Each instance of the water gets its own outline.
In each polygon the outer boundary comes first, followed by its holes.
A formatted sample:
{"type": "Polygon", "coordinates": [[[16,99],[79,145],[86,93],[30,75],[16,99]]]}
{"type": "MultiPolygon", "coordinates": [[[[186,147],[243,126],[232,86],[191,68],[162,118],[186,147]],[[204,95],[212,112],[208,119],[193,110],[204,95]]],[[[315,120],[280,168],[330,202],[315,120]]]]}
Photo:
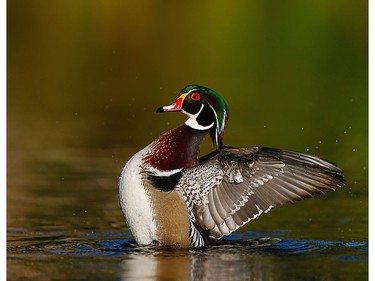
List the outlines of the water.
{"type": "MultiPolygon", "coordinates": [[[[10,246],[9,253],[10,273],[13,280],[29,279],[42,280],[46,279],[77,280],[87,279],[92,280],[347,280],[348,276],[353,280],[367,280],[368,250],[367,242],[342,242],[338,241],[271,239],[265,241],[253,240],[256,235],[267,236],[271,233],[263,233],[242,232],[233,240],[226,241],[224,245],[207,247],[202,249],[180,250],[168,250],[155,247],[139,247],[131,240],[128,232],[118,232],[83,235],[73,238],[65,233],[52,233],[48,236],[39,233],[38,237],[31,238],[27,233],[14,233],[9,234],[18,238],[10,243],[18,246],[10,246]]],[[[284,233],[272,233],[282,237],[284,233]]]]}
{"type": "MultiPolygon", "coordinates": [[[[228,237],[223,245],[189,250],[165,250],[155,246],[140,247],[135,244],[125,224],[117,199],[117,178],[122,165],[117,157],[91,157],[65,151],[34,151],[24,160],[10,161],[10,168],[16,161],[19,170],[9,168],[8,209],[8,263],[8,280],[207,280],[347,280],[348,275],[354,280],[366,280],[368,269],[367,219],[365,211],[366,193],[353,194],[348,186],[322,197],[274,209],[228,237]]],[[[91,151],[97,155],[107,154],[102,151],[91,151]]]]}

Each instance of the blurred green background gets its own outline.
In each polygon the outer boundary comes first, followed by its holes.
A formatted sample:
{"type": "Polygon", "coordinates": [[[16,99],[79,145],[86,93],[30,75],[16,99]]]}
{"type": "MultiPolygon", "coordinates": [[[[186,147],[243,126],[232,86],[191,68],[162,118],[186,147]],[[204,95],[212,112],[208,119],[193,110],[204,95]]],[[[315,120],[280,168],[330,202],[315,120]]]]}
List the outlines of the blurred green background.
{"type": "MultiPolygon", "coordinates": [[[[334,1],[136,1],[78,1],[12,0],[7,2],[7,66],[8,210],[9,224],[15,223],[15,217],[30,214],[26,207],[34,197],[50,195],[49,199],[59,197],[61,201],[48,201],[58,206],[83,194],[94,202],[100,198],[117,205],[116,195],[106,199],[100,188],[116,192],[117,179],[123,165],[131,155],[145,146],[163,132],[182,123],[187,118],[181,114],[155,114],[156,107],[171,103],[186,84],[197,83],[214,89],[226,99],[231,114],[223,143],[234,146],[250,146],[261,145],[304,152],[328,159],[338,164],[345,172],[348,184],[346,190],[335,193],[345,201],[358,194],[367,194],[368,156],[368,24],[367,1],[340,0],[334,1]],[[90,189],[73,189],[74,181],[81,180],[82,186],[94,177],[102,179],[102,183],[90,189]],[[42,177],[50,181],[43,189],[34,187],[42,177]],[[53,184],[61,184],[60,179],[65,179],[64,189],[55,189],[53,184]],[[15,206],[23,201],[24,213],[15,206]],[[28,188],[36,188],[37,192],[25,193],[28,188]]],[[[361,208],[363,217],[367,214],[367,202],[360,201],[352,209],[361,208]]],[[[207,152],[214,147],[206,140],[201,153],[207,152]]]]}

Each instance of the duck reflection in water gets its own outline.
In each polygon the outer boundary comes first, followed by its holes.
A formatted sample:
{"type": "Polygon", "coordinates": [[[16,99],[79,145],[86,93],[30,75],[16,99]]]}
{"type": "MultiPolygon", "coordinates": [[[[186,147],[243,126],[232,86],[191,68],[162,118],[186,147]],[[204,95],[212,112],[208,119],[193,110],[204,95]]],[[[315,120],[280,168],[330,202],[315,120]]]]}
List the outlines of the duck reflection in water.
{"type": "MultiPolygon", "coordinates": [[[[248,243],[244,242],[236,245],[228,244],[217,246],[211,246],[201,249],[198,248],[194,250],[184,249],[180,249],[168,250],[160,248],[159,249],[142,247],[143,251],[129,254],[122,264],[124,280],[210,280],[272,280],[276,280],[274,270],[275,264],[272,255],[265,254],[258,251],[252,246],[253,242],[248,243]]],[[[266,244],[275,243],[280,240],[268,240],[266,244]]]]}

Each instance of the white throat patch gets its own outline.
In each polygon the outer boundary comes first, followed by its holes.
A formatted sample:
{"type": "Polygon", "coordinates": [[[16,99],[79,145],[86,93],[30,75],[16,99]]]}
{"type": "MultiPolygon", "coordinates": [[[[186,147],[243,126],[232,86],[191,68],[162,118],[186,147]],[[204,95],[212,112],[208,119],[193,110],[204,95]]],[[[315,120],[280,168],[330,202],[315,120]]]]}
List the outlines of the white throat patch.
{"type": "Polygon", "coordinates": [[[198,123],[197,120],[196,120],[199,115],[203,109],[204,105],[203,103],[199,111],[195,114],[194,115],[189,113],[185,111],[182,112],[188,116],[189,116],[189,119],[184,123],[188,126],[194,129],[199,130],[207,130],[214,126],[214,122],[211,124],[207,126],[203,126],[198,123]]]}

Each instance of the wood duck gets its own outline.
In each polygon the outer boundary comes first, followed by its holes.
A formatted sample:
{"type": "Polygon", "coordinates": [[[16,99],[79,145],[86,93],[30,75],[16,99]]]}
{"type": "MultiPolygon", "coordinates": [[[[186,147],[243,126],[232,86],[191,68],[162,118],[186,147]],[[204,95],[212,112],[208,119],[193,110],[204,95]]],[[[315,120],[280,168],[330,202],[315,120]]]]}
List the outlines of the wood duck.
{"type": "Polygon", "coordinates": [[[236,148],[222,145],[224,131],[228,118],[228,108],[223,98],[211,89],[196,85],[189,85],[183,89],[174,103],[158,108],[156,112],[181,112],[187,115],[188,119],[183,125],[166,132],[132,157],[126,164],[122,171],[119,182],[119,201],[128,226],[138,244],[145,245],[155,242],[166,246],[191,247],[202,247],[230,234],[245,224],[275,207],[321,194],[344,185],[343,171],[333,163],[311,156],[291,151],[262,147],[250,147],[236,148]],[[216,149],[205,157],[198,158],[200,142],[209,133],[216,149]]]}

